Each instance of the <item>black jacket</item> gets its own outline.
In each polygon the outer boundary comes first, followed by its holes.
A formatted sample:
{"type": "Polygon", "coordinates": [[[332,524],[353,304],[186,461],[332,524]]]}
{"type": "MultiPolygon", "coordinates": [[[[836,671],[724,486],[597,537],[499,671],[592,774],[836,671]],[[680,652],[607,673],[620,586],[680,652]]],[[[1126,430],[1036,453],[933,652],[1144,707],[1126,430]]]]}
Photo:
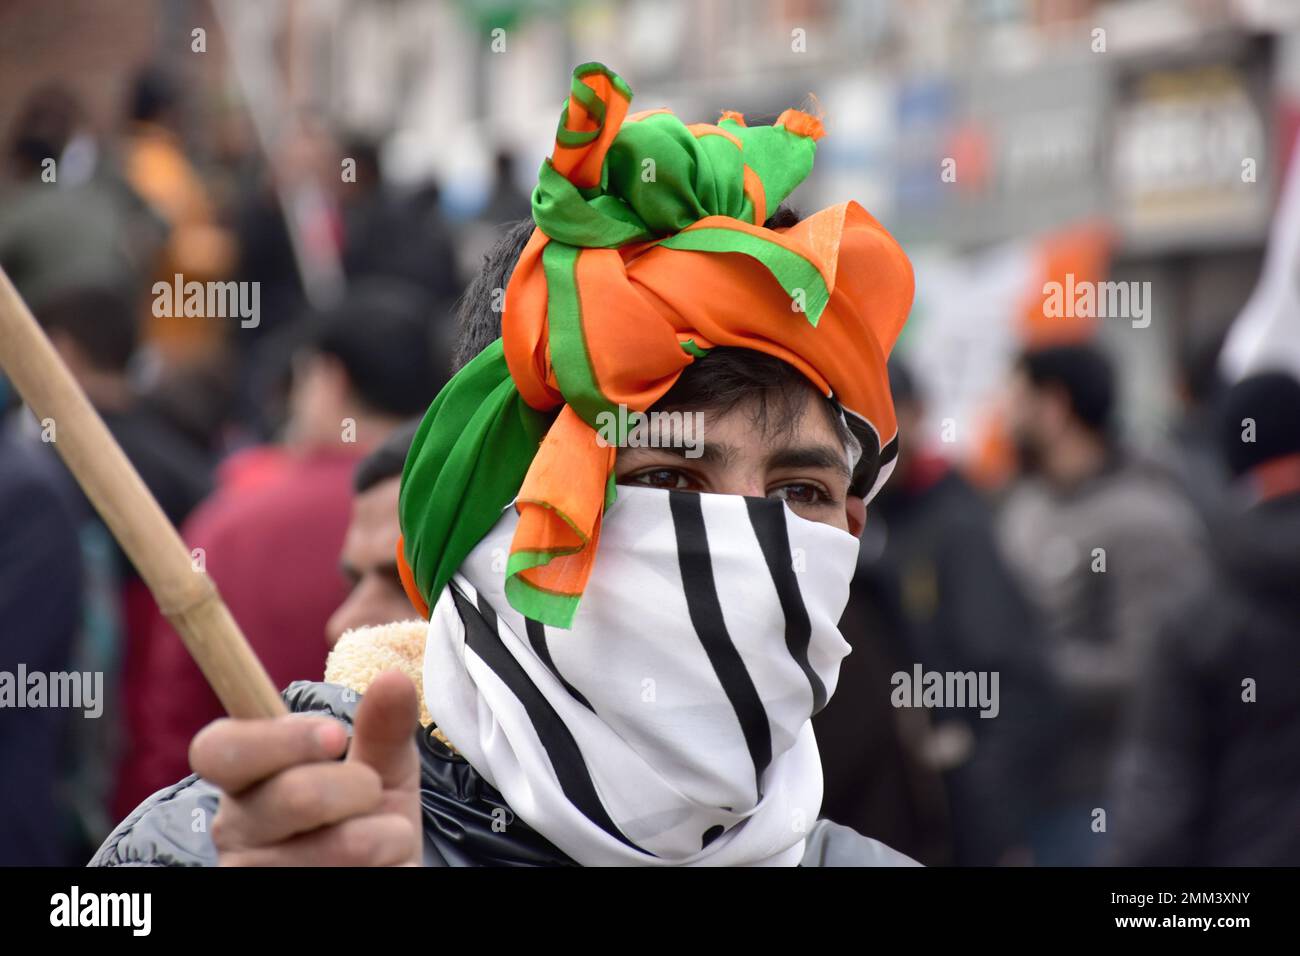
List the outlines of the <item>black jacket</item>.
{"type": "Polygon", "coordinates": [[[1184,610],[1162,636],[1144,667],[1115,775],[1114,811],[1108,825],[1115,841],[1112,862],[1127,865],[1300,865],[1300,695],[1295,684],[1300,673],[1300,494],[1267,502],[1214,524],[1212,539],[1217,564],[1214,588],[1184,610]],[[1247,701],[1248,681],[1253,681],[1254,702],[1247,701]]]}
{"type": "MultiPolygon", "coordinates": [[[[421,764],[421,800],[424,823],[424,865],[429,866],[571,866],[575,863],[517,817],[497,792],[461,757],[451,752],[426,730],[417,735],[421,764]]],[[[211,821],[217,810],[219,790],[194,774],[152,795],[121,822],[90,861],[89,866],[213,866],[218,856],[209,836],[211,821]]],[[[818,820],[810,830],[802,866],[915,866],[914,861],[854,831],[825,820],[818,820]]],[[[336,684],[295,682],[283,694],[292,712],[320,713],[340,718],[350,727],[359,697],[336,684]]]]}

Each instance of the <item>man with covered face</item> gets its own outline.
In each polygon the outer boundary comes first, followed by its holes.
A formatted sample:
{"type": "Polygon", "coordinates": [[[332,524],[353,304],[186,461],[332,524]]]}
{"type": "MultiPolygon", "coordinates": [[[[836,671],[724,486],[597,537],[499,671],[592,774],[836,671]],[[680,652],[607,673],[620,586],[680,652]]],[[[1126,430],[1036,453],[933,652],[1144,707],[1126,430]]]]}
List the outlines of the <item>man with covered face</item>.
{"type": "MultiPolygon", "coordinates": [[[[856,203],[837,204],[801,220],[779,204],[809,174],[822,126],[812,115],[789,109],[773,125],[749,127],[738,113],[689,127],[665,109],[627,116],[631,90],[601,64],[576,69],[552,156],[541,166],[531,222],[507,233],[462,302],[458,371],[427,411],[404,466],[397,566],[412,604],[426,621],[415,688],[402,674],[335,675],[338,685],[295,685],[286,693],[293,709],[345,717],[353,735],[334,719],[223,720],[199,733],[190,751],[196,774],[167,797],[184,814],[197,804],[220,808],[199,861],[232,864],[794,865],[910,862],[875,842],[819,819],[823,777],[810,719],[832,695],[848,645],[838,631],[869,500],[891,472],[897,435],[885,361],[912,303],[912,269],[898,244],[856,203]],[[672,429],[633,441],[602,426],[648,412],[679,412],[697,422],[702,442],[677,442],[672,429]]],[[[132,856],[129,833],[120,838],[107,864],[132,856]]],[[[146,802],[120,833],[160,810],[146,802]]],[[[358,652],[352,634],[335,649],[358,652]]]]}

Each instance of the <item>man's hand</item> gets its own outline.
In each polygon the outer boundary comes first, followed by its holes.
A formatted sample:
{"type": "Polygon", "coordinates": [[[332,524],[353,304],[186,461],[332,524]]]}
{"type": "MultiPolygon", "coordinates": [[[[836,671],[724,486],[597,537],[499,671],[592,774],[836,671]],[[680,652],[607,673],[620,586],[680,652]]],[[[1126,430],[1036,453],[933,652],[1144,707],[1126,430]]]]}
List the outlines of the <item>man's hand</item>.
{"type": "Polygon", "coordinates": [[[415,686],[398,671],[381,674],[366,692],[356,712],[352,742],[345,761],[337,760],[348,748],[346,728],[333,718],[296,716],[257,720],[220,719],[196,735],[189,750],[193,771],[223,790],[219,809],[211,830],[222,866],[259,865],[299,866],[420,865],[422,846],[418,757],[413,733],[419,723],[415,686]]]}

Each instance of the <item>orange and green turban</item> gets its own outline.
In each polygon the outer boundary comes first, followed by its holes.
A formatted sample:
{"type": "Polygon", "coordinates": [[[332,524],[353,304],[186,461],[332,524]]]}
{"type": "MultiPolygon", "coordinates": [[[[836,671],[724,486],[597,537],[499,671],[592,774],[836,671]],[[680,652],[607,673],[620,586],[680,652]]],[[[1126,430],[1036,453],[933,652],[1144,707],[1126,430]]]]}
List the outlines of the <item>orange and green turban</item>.
{"type": "Polygon", "coordinates": [[[787,109],[773,124],[749,127],[738,113],[724,113],[718,123],[687,125],[663,108],[627,116],[632,93],[620,77],[595,62],[576,68],[551,157],[543,163],[531,204],[536,225],[506,288],[501,337],[459,371],[432,403],[417,433],[402,475],[399,566],[411,600],[425,615],[461,563],[513,500],[520,519],[504,569],[506,598],[521,614],[552,626],[569,628],[595,559],[603,514],[614,499],[615,445],[598,440],[597,425],[646,411],[671,388],[685,368],[719,345],[752,349],[785,360],[840,405],[871,453],[892,453],[896,427],[885,362],[910,308],[914,284],[910,264],[893,238],[856,202],[831,206],[786,229],[766,229],[763,222],[810,172],[823,125],[807,113],[787,109]]]}

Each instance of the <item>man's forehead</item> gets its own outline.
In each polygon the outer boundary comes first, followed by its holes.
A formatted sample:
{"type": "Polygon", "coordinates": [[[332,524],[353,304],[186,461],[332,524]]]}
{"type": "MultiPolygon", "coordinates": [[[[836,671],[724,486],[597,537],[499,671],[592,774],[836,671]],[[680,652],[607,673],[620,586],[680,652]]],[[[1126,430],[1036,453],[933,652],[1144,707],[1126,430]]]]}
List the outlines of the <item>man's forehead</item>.
{"type": "Polygon", "coordinates": [[[728,441],[734,442],[739,435],[743,435],[745,444],[759,443],[771,451],[806,448],[823,445],[843,451],[844,443],[832,419],[834,412],[830,403],[810,388],[792,393],[786,391],[777,396],[755,397],[723,412],[704,412],[706,446],[708,442],[708,426],[725,433],[728,441]]]}
{"type": "Polygon", "coordinates": [[[390,514],[393,521],[397,522],[397,504],[400,493],[400,476],[394,476],[378,482],[355,496],[354,501],[354,514],[371,519],[381,518],[390,514]]]}
{"type": "MultiPolygon", "coordinates": [[[[722,425],[740,427],[757,432],[766,439],[773,440],[780,436],[793,441],[809,432],[834,436],[834,427],[830,419],[830,404],[809,384],[796,387],[759,389],[737,402],[721,407],[705,405],[698,407],[683,404],[657,413],[660,430],[687,416],[702,416],[704,423],[710,426],[722,425]]],[[[656,421],[653,410],[650,415],[650,424],[656,421]]]]}

